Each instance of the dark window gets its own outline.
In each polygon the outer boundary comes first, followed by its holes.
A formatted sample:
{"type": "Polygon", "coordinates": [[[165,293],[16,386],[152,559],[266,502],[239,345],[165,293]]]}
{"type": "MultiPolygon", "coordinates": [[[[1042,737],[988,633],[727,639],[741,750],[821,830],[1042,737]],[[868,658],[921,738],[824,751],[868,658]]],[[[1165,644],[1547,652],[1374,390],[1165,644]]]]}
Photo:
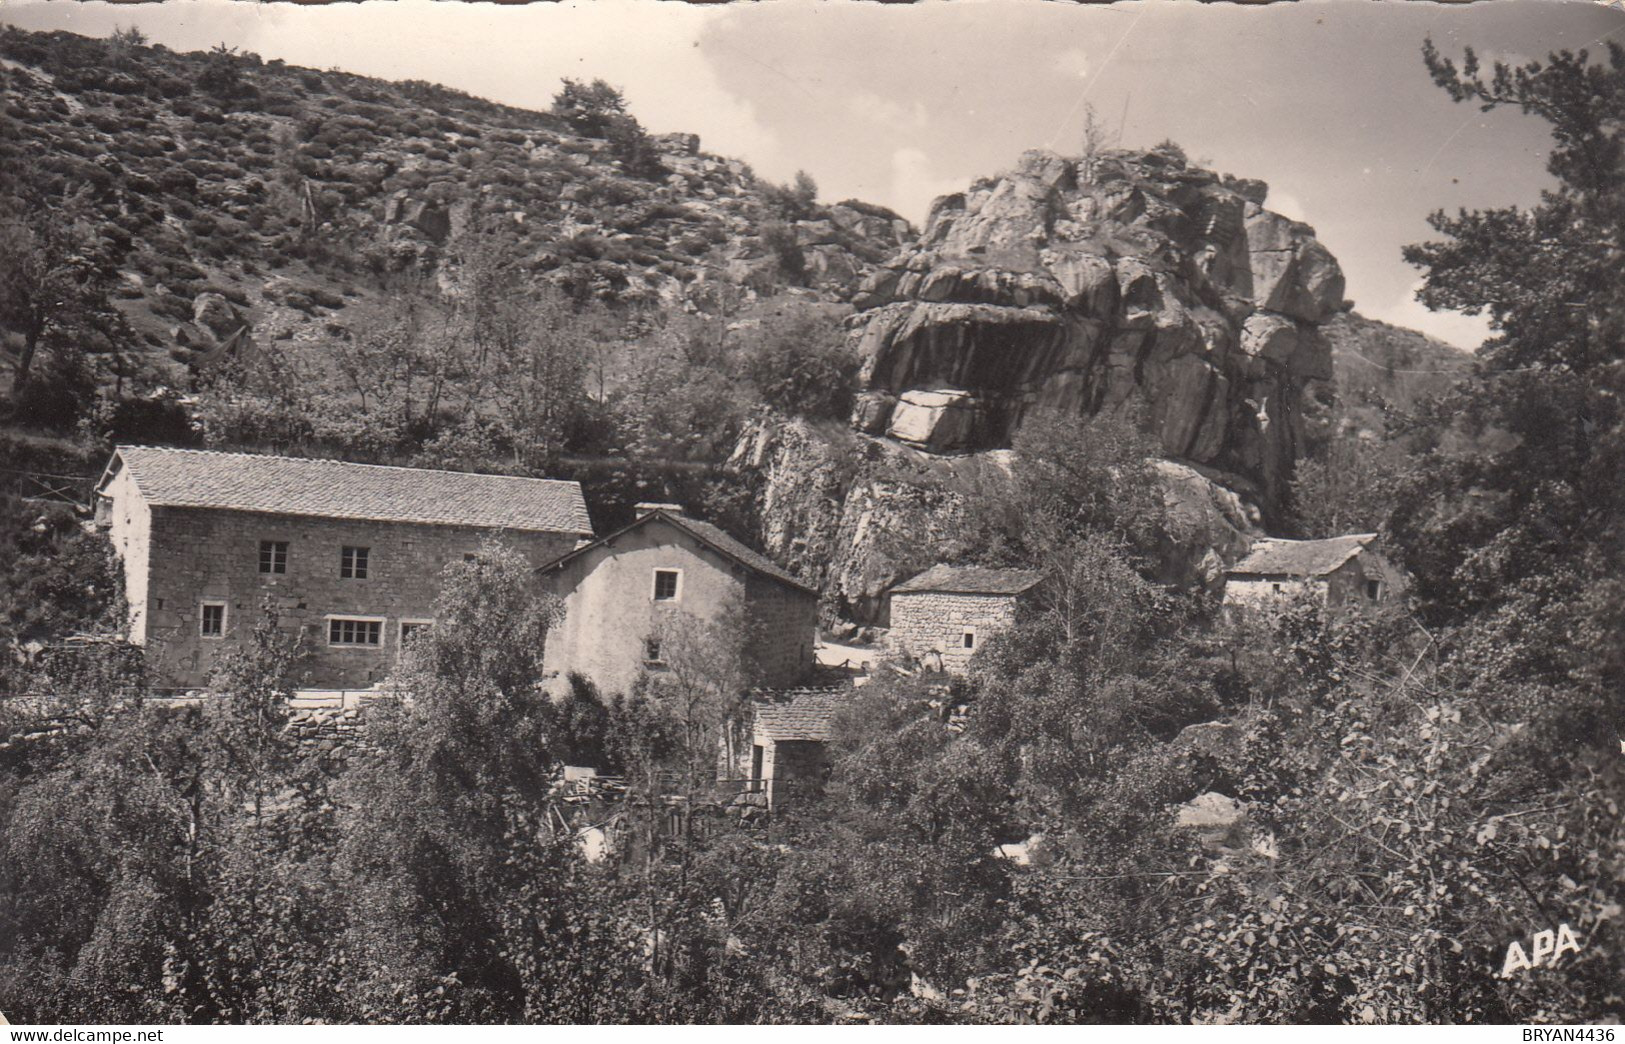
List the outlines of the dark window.
{"type": "Polygon", "coordinates": [[[480,562],[480,558],[478,554],[471,552],[465,552],[463,556],[463,561],[466,563],[476,563],[480,562]]]}
{"type": "Polygon", "coordinates": [[[340,619],[330,619],[329,624],[329,643],[333,645],[351,645],[376,646],[381,644],[382,621],[376,620],[340,619]]]}
{"type": "Polygon", "coordinates": [[[400,625],[400,642],[404,646],[422,632],[431,626],[428,622],[409,622],[403,621],[400,625]]]}
{"type": "Polygon", "coordinates": [[[225,604],[205,604],[201,606],[200,633],[201,637],[223,637],[224,632],[225,604]]]}
{"type": "Polygon", "coordinates": [[[644,658],[646,662],[653,663],[661,662],[661,653],[662,649],[660,639],[649,638],[644,641],[644,658]]]}
{"type": "Polygon", "coordinates": [[[975,632],[967,630],[963,634],[963,648],[972,650],[975,646],[975,632]]]}
{"type": "Polygon", "coordinates": [[[654,600],[673,600],[677,597],[679,578],[679,572],[674,570],[656,570],[654,576],[654,600]]]}
{"type": "Polygon", "coordinates": [[[1381,592],[1381,581],[1378,579],[1366,579],[1366,594],[1368,598],[1374,601],[1379,599],[1381,592]]]}
{"type": "Polygon", "coordinates": [[[284,541],[261,541],[259,547],[259,572],[263,574],[286,574],[288,543],[284,541]]]}
{"type": "Polygon", "coordinates": [[[369,548],[363,547],[343,546],[341,554],[341,567],[340,574],[341,578],[364,579],[368,577],[368,570],[369,548]]]}
{"type": "Polygon", "coordinates": [[[762,787],[762,779],[764,768],[764,748],[760,745],[754,745],[752,750],[751,767],[751,778],[749,786],[750,791],[760,791],[762,787]]]}

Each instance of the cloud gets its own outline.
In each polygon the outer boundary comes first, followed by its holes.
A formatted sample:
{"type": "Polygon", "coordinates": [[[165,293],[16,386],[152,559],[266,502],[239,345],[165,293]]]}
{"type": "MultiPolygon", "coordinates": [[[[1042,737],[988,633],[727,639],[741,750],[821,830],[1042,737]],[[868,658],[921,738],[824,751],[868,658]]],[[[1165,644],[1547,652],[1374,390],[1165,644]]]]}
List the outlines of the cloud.
{"type": "Polygon", "coordinates": [[[917,98],[910,106],[868,90],[860,90],[846,98],[846,107],[855,117],[872,121],[894,129],[923,129],[928,125],[929,119],[924,102],[917,98]]]}
{"type": "Polygon", "coordinates": [[[1491,333],[1487,319],[1483,316],[1468,316],[1456,311],[1432,311],[1417,300],[1415,295],[1422,285],[1420,279],[1396,300],[1380,307],[1357,301],[1358,310],[1363,314],[1395,325],[1420,331],[1469,351],[1476,350],[1491,333]]]}
{"type": "Polygon", "coordinates": [[[917,223],[921,223],[932,200],[940,196],[964,190],[967,186],[967,180],[943,175],[934,166],[930,158],[923,150],[916,148],[903,148],[893,151],[891,198],[896,201],[899,211],[917,223]]]}
{"type": "Polygon", "coordinates": [[[1303,205],[1295,195],[1272,188],[1267,197],[1265,204],[1267,208],[1291,220],[1308,224],[1312,224],[1303,205]]]}

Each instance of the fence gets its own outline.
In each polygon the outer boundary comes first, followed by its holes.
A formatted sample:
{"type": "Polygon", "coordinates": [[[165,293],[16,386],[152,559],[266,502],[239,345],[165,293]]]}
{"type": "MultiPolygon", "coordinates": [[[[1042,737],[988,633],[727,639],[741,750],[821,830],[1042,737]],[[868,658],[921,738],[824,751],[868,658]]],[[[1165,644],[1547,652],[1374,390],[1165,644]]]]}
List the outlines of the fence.
{"type": "Polygon", "coordinates": [[[0,468],[0,492],[28,501],[80,506],[87,502],[89,485],[93,478],[88,475],[65,475],[0,468]]]}

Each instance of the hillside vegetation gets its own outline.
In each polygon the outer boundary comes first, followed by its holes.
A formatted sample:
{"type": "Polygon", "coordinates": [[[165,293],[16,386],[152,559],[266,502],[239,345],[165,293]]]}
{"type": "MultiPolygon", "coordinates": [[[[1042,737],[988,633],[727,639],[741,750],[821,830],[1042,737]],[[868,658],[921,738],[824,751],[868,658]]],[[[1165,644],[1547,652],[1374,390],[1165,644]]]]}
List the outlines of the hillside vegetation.
{"type": "MultiPolygon", "coordinates": [[[[432,627],[407,647],[396,679],[412,699],[368,708],[369,749],[309,751],[287,725],[299,646],[270,602],[236,616],[253,637],[217,660],[209,698],[175,704],[146,696],[140,650],[69,635],[111,630],[120,604],[103,537],[25,500],[0,530],[0,638],[9,654],[0,699],[0,1009],[23,1022],[190,1023],[1607,1023],[1625,1018],[1625,703],[1625,282],[1625,46],[1484,70],[1470,50],[1459,67],[1424,43],[1425,66],[1451,98],[1551,122],[1553,190],[1530,208],[1433,216],[1437,240],[1408,247],[1430,305],[1488,312],[1496,335],[1460,375],[1412,373],[1455,368],[1438,346],[1346,318],[1325,258],[1290,226],[1291,256],[1318,260],[1317,324],[1378,332],[1345,419],[1289,477],[1294,522],[1311,534],[1373,528],[1412,581],[1404,600],[1225,615],[1207,592],[1164,580],[1158,557],[1195,540],[1160,484],[1181,467],[1245,547],[1245,505],[1194,468],[1154,456],[1167,438],[1131,411],[1034,411],[1005,447],[952,458],[852,428],[859,369],[838,279],[819,289],[810,238],[844,226],[806,184],[770,188],[720,168],[683,187],[717,209],[731,184],[741,225],[672,276],[684,298],[654,309],[621,298],[667,287],[633,256],[557,259],[578,228],[561,198],[589,176],[654,194],[689,153],[651,145],[606,87],[566,83],[554,117],[522,116],[430,88],[410,107],[376,100],[406,87],[137,46],[5,33],[9,148],[3,304],[19,380],[13,414],[59,433],[10,435],[19,467],[93,461],[110,435],[177,438],[550,474],[618,467],[587,483],[600,527],[629,499],[677,485],[711,517],[769,516],[781,558],[868,539],[899,560],[949,547],[960,561],[1041,568],[1046,578],[1010,629],[981,641],[965,677],[885,663],[835,719],[828,780],[761,817],[716,794],[718,747],[750,726],[748,629],[721,619],[683,621],[699,671],[646,671],[626,692],[598,693],[583,679],[559,702],[535,684],[560,607],[502,547],[447,567],[432,627]],[[202,178],[201,142],[258,128],[277,163],[276,105],[411,120],[431,155],[495,130],[553,135],[576,176],[523,221],[448,168],[444,201],[380,182],[368,208],[325,205],[339,144],[292,138],[294,178],[202,178]],[[215,346],[129,340],[165,303],[132,258],[201,271],[166,322],[215,346]],[[613,805],[585,808],[563,784],[561,766],[584,763],[619,778],[613,805]],[[184,162],[106,151],[134,108],[184,162]],[[243,252],[189,220],[278,221],[243,252]],[[154,198],[129,186],[135,166],[199,178],[154,198]],[[806,504],[851,502],[852,526],[814,532],[806,504]],[[258,179],[277,203],[229,204],[223,188],[258,179]],[[440,204],[468,205],[469,228],[433,235],[440,204]],[[381,242],[403,244],[404,268],[355,262],[381,242]],[[614,843],[590,860],[577,832],[589,827],[614,843]],[[771,287],[732,268],[773,257],[771,287]],[[303,299],[264,293],[284,272],[303,299]]],[[[1127,341],[1191,355],[1204,279],[1169,279],[1192,255],[1173,252],[1164,271],[1128,272],[1127,341]]],[[[1049,281],[1022,284],[935,267],[941,293],[1050,293],[1049,281]]],[[[1125,170],[1125,215],[1151,201],[1125,170]]],[[[971,191],[979,207],[1013,200],[989,182],[971,191]]],[[[849,601],[875,593],[857,559],[849,601]]],[[[889,345],[922,346],[900,322],[889,345]]],[[[1031,227],[1008,210],[993,232],[1031,227]]],[[[1181,214],[1145,209],[1177,232],[1181,214]]]]}

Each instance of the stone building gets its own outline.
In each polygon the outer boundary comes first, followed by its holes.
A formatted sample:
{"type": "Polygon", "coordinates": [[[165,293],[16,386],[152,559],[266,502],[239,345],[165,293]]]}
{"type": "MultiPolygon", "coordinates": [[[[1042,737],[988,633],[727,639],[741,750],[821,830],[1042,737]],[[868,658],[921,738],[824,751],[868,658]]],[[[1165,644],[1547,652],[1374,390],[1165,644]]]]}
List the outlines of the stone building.
{"type": "Polygon", "coordinates": [[[1037,587],[1043,576],[1034,571],[939,564],[892,588],[889,594],[890,643],[899,655],[924,661],[955,673],[963,673],[972,655],[989,637],[1013,623],[1018,603],[1037,587]]]}
{"type": "Polygon", "coordinates": [[[1242,609],[1254,610],[1281,607],[1304,595],[1332,608],[1357,603],[1383,603],[1400,594],[1404,576],[1375,549],[1376,534],[1357,534],[1317,540],[1264,539],[1253,543],[1250,553],[1227,571],[1223,602],[1227,610],[1242,609]]]}
{"type": "Polygon", "coordinates": [[[677,505],[639,504],[637,519],[627,527],[569,552],[538,570],[543,586],[564,599],[565,619],[549,633],[544,658],[552,687],[574,671],[593,681],[604,695],[628,692],[641,673],[666,671],[673,643],[692,640],[690,621],[703,625],[737,608],[750,635],[748,654],[762,686],[795,685],[814,665],[818,593],[717,527],[690,517],[677,505]]]}
{"type": "Polygon", "coordinates": [[[204,684],[217,653],[242,644],[251,634],[266,596],[278,606],[284,628],[302,630],[310,654],[298,683],[309,688],[363,688],[385,677],[397,661],[403,637],[430,623],[444,565],[473,555],[495,537],[539,565],[556,558],[593,534],[578,483],[221,452],[126,446],[117,448],[97,487],[97,516],[122,560],[132,641],[145,646],[154,676],[161,685],[188,687],[204,684]]]}
{"type": "Polygon", "coordinates": [[[753,693],[750,762],[747,778],[753,788],[765,793],[767,806],[772,808],[809,791],[821,790],[830,773],[831,764],[828,746],[836,713],[852,700],[856,690],[849,685],[758,691],[753,693]]]}

